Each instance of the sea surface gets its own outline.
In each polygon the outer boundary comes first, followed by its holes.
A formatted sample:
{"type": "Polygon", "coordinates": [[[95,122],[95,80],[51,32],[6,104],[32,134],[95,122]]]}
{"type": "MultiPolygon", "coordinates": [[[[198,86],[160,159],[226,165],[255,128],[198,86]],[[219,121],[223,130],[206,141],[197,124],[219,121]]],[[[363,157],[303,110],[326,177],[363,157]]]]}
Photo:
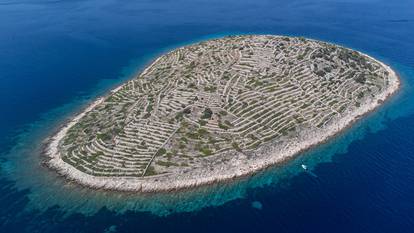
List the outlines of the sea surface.
{"type": "Polygon", "coordinates": [[[61,233],[74,232],[270,232],[355,232],[385,233],[414,232],[414,0],[148,0],[0,0],[0,232],[57,232],[61,233]],[[93,191],[63,180],[41,165],[41,153],[44,140],[55,132],[62,124],[96,98],[135,75],[160,54],[181,46],[207,39],[236,34],[269,34],[302,36],[340,44],[369,54],[392,66],[401,75],[402,90],[383,106],[328,143],[300,155],[291,161],[259,173],[253,177],[185,192],[170,194],[144,195],[93,191]],[[305,172],[300,165],[305,163],[309,169],[305,172]]]}

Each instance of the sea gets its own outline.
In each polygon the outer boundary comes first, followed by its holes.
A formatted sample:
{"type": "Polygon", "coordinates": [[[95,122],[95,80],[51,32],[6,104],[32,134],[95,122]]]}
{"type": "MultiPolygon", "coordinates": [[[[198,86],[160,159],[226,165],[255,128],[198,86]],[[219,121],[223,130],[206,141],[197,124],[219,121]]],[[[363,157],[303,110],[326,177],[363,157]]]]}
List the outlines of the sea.
{"type": "Polygon", "coordinates": [[[0,232],[8,233],[135,232],[190,232],[194,233],[287,232],[331,233],[335,232],[402,233],[414,233],[414,0],[0,0],[0,232]],[[275,166],[250,177],[182,192],[158,194],[139,194],[91,190],[65,180],[42,165],[44,142],[75,114],[79,112],[95,99],[133,77],[158,56],[175,48],[213,38],[245,34],[263,34],[301,36],[334,43],[364,52],[390,65],[400,76],[402,83],[401,90],[380,108],[328,142],[301,154],[285,164],[275,166]]]}

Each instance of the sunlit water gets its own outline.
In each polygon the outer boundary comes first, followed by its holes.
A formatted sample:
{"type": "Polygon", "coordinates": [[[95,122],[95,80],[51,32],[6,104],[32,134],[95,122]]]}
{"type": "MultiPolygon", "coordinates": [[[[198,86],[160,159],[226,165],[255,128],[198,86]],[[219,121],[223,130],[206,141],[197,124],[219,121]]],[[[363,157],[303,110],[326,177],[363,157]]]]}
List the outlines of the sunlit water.
{"type": "Polygon", "coordinates": [[[307,1],[303,0],[275,1],[258,0],[204,1],[193,0],[99,1],[8,1],[0,0],[0,213],[0,232],[236,232],[412,232],[414,225],[414,100],[413,92],[414,64],[414,3],[409,0],[387,1],[383,0],[307,1]],[[252,177],[189,191],[171,194],[143,195],[94,191],[66,182],[41,165],[42,142],[56,131],[59,126],[91,101],[134,75],[153,59],[171,49],[201,40],[235,34],[251,34],[255,33],[303,36],[335,43],[363,51],[391,65],[401,76],[403,89],[380,109],[328,143],[307,152],[286,163],[259,173],[252,177]],[[301,164],[308,165],[308,172],[302,169],[301,164]]]}

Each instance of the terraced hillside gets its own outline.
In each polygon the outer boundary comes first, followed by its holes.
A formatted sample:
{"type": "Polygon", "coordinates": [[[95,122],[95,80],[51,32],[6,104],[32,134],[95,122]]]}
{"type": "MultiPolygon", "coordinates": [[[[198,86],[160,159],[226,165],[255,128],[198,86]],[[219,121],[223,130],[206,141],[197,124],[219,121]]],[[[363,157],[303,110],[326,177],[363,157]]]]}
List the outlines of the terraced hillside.
{"type": "Polygon", "coordinates": [[[225,162],[238,155],[251,156],[260,148],[271,143],[285,142],[297,137],[301,130],[320,130],[358,108],[368,99],[383,91],[389,84],[389,73],[379,62],[357,52],[327,43],[301,38],[270,36],[233,36],[203,42],[174,50],[162,56],[136,78],[129,81],[84,115],[65,135],[59,144],[59,152],[64,162],[83,172],[95,176],[108,177],[139,177],[165,174],[184,173],[190,170],[212,168],[218,163],[225,162]]]}

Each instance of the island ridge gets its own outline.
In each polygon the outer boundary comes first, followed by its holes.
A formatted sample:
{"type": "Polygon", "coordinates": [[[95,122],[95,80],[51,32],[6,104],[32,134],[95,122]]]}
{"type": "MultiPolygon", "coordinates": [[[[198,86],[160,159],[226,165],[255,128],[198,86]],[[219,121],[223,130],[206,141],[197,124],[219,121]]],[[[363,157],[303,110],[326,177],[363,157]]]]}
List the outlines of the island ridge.
{"type": "Polygon", "coordinates": [[[112,91],[106,96],[98,99],[61,129],[48,143],[46,150],[47,157],[45,164],[66,177],[88,187],[122,191],[151,192],[177,190],[231,179],[249,174],[285,160],[312,146],[323,142],[348,126],[365,114],[376,108],[399,88],[399,79],[390,67],[362,53],[332,44],[303,38],[267,35],[249,35],[245,36],[231,36],[206,41],[176,49],[158,58],[139,75],[112,91]]]}

